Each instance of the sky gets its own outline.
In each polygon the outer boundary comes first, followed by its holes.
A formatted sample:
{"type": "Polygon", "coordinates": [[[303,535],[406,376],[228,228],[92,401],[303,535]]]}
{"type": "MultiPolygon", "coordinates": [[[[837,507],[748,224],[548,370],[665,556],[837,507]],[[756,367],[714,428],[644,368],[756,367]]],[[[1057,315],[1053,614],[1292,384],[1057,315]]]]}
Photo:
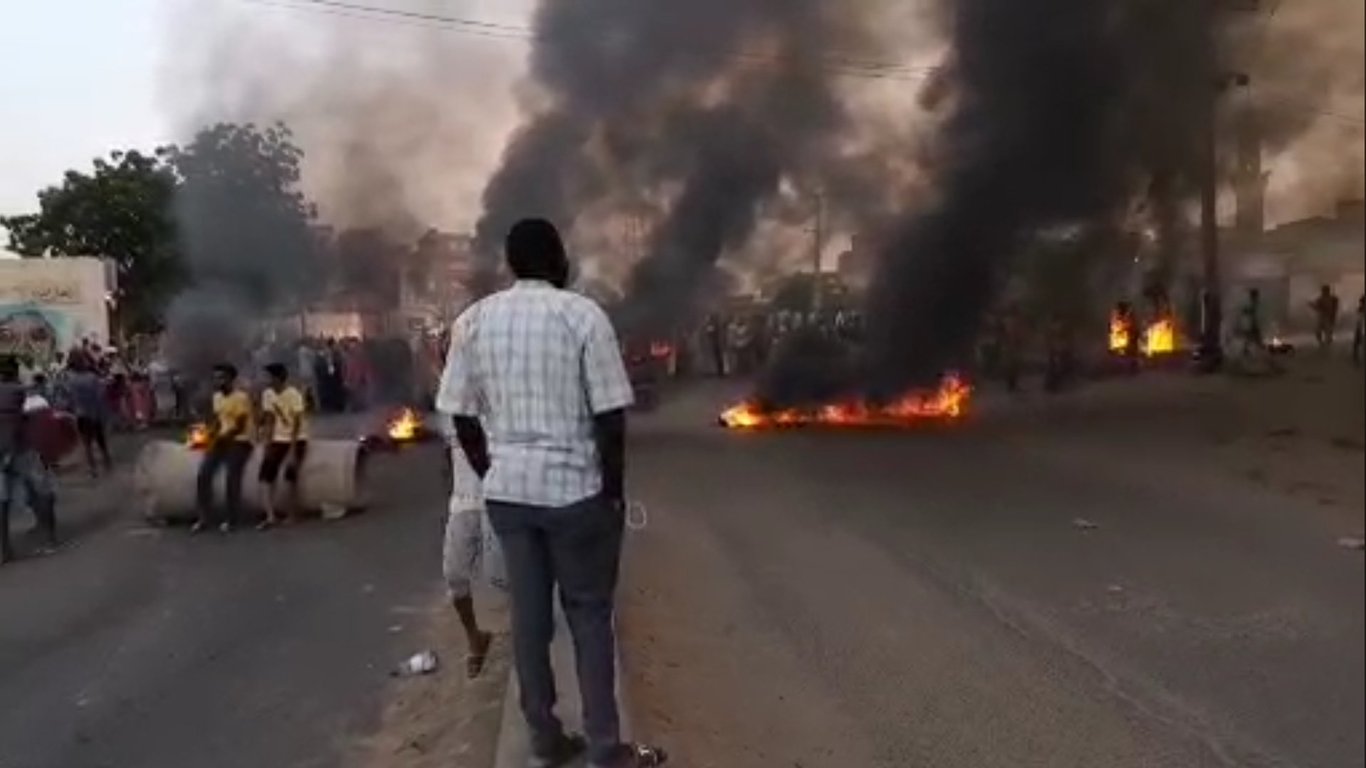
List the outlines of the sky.
{"type": "Polygon", "coordinates": [[[62,173],[74,167],[88,168],[92,159],[119,147],[150,147],[169,140],[171,133],[157,94],[159,54],[166,36],[166,0],[17,0],[5,4],[4,24],[0,24],[0,104],[6,105],[0,121],[0,215],[34,211],[38,189],[60,182],[62,173]]]}
{"type": "MultiPolygon", "coordinates": [[[[186,18],[185,8],[201,18],[212,18],[215,10],[293,18],[299,23],[323,24],[326,20],[236,0],[13,0],[5,3],[4,23],[0,25],[0,104],[5,105],[0,121],[0,216],[35,211],[39,189],[58,183],[66,169],[88,169],[93,159],[117,148],[150,148],[175,140],[184,105],[167,104],[165,82],[167,49],[178,39],[171,25],[186,18]]],[[[440,8],[443,13],[515,23],[524,22],[531,3],[526,0],[410,0],[367,3],[414,9],[440,8]]],[[[380,35],[387,31],[381,26],[374,27],[380,35]]]]}

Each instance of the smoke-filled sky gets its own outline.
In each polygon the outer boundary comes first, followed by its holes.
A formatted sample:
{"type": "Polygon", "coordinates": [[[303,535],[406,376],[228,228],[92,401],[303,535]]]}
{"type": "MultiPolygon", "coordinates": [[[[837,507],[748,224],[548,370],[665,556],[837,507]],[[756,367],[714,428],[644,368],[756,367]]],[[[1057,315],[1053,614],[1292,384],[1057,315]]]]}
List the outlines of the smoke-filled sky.
{"type": "MultiPolygon", "coordinates": [[[[291,100],[298,118],[311,111],[319,122],[365,100],[355,95],[312,103],[311,89],[327,90],[331,80],[374,81],[354,75],[386,57],[391,80],[432,87],[425,118],[394,132],[396,143],[431,124],[456,127],[445,156],[457,163],[450,183],[428,185],[415,196],[419,214],[454,230],[474,225],[483,178],[495,166],[504,134],[517,122],[514,89],[529,47],[526,42],[278,8],[236,0],[66,0],[14,4],[0,33],[0,70],[25,75],[4,78],[0,90],[12,113],[26,118],[0,124],[0,211],[18,212],[32,205],[35,190],[107,148],[150,144],[184,135],[201,106],[228,113],[232,101],[247,112],[248,91],[273,95],[265,101],[282,107],[291,100]],[[236,96],[216,104],[203,93],[211,85],[198,77],[210,70],[206,50],[221,68],[211,87],[236,96]],[[430,67],[412,66],[414,40],[436,50],[430,67]],[[337,48],[351,46],[365,53],[336,70],[337,48]],[[452,118],[462,97],[472,105],[466,118],[452,118]],[[292,96],[276,93],[273,86],[285,86],[292,96]],[[54,61],[49,52],[59,47],[64,54],[54,61]],[[48,62],[35,72],[32,61],[48,62]]],[[[1270,221],[1282,221],[1327,210],[1333,189],[1360,190],[1362,97],[1363,4],[1341,0],[1278,0],[1266,44],[1260,50],[1266,86],[1281,103],[1314,105],[1298,113],[1315,124],[1271,165],[1270,221]],[[1321,108],[1349,119],[1315,116],[1321,108]]],[[[375,0],[374,4],[529,26],[534,0],[375,0]]],[[[910,49],[930,50],[936,43],[932,31],[916,22],[918,1],[897,4],[902,10],[885,27],[910,49]]],[[[904,83],[873,83],[878,92],[904,91],[904,83]]],[[[878,3],[831,1],[830,5],[861,8],[878,3]]],[[[314,156],[337,154],[315,145],[314,156]]]]}
{"type": "MultiPolygon", "coordinates": [[[[553,12],[535,16],[535,0],[374,0],[367,5],[484,21],[517,29],[560,24],[536,50],[532,78],[525,77],[532,44],[521,33],[362,16],[358,13],[300,6],[290,0],[182,2],[170,14],[174,33],[166,42],[162,95],[179,127],[217,118],[288,119],[308,153],[307,181],[327,216],[350,222],[470,228],[480,218],[481,196],[511,130],[563,89],[589,89],[611,109],[630,100],[630,73],[605,70],[576,73],[553,57],[653,45],[651,66],[663,68],[686,50],[683,76],[649,84],[656,105],[677,97],[687,77],[697,82],[747,63],[726,58],[740,50],[755,71],[785,43],[781,34],[758,29],[771,20],[807,13],[807,37],[835,62],[887,61],[925,67],[943,58],[948,33],[942,24],[952,0],[829,2],[692,3],[684,6],[602,2],[546,4],[553,12]],[[658,20],[633,28],[632,15],[658,20]],[[580,28],[576,17],[588,18],[592,27],[580,28]]],[[[1264,41],[1252,51],[1259,103],[1273,106],[1290,139],[1272,160],[1270,219],[1274,222],[1323,211],[1338,194],[1360,190],[1362,89],[1362,7],[1339,0],[1285,0],[1264,23],[1264,41]],[[1326,181],[1321,163],[1346,151],[1354,162],[1333,162],[1326,181]]],[[[915,106],[924,84],[914,78],[874,79],[841,75],[828,84],[849,114],[837,131],[844,153],[861,149],[912,172],[915,161],[905,152],[884,152],[890,142],[902,149],[926,127],[915,106]]],[[[807,126],[791,122],[794,136],[807,126]]]]}

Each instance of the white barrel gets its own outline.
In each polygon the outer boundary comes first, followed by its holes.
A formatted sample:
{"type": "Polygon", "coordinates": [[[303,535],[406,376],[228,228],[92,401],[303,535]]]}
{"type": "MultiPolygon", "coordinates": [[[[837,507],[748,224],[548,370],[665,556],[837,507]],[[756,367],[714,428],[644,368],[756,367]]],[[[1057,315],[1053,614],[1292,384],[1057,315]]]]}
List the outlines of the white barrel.
{"type": "MultiPolygon", "coordinates": [[[[142,449],[134,469],[134,489],[143,514],[150,520],[186,520],[196,517],[198,470],[205,454],[178,442],[153,440],[142,449]]],[[[365,454],[358,442],[339,440],[318,440],[309,442],[307,455],[299,476],[299,501],[304,511],[331,514],[365,508],[368,500],[365,494],[364,471],[365,454]]],[[[243,507],[249,510],[259,510],[260,502],[259,470],[263,452],[258,445],[243,474],[243,507]]],[[[220,469],[215,480],[214,495],[216,504],[223,504],[226,478],[220,469]]],[[[282,471],[277,490],[282,497],[286,490],[282,471]]]]}

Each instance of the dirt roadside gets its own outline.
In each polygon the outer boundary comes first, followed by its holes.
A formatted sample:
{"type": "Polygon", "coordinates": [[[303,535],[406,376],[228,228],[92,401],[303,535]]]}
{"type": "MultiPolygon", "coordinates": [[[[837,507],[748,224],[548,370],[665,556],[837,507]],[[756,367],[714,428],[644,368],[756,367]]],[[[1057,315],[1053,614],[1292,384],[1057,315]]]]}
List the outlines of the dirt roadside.
{"type": "MultiPolygon", "coordinates": [[[[413,651],[433,650],[441,661],[437,673],[422,677],[396,678],[385,688],[385,703],[378,730],[353,750],[344,764],[349,768],[490,768],[494,763],[510,661],[505,632],[498,635],[483,674],[472,682],[464,674],[465,646],[457,618],[444,599],[433,602],[423,618],[423,629],[413,637],[413,651]]],[[[498,629],[506,625],[505,611],[496,607],[485,610],[486,625],[498,629]]]]}

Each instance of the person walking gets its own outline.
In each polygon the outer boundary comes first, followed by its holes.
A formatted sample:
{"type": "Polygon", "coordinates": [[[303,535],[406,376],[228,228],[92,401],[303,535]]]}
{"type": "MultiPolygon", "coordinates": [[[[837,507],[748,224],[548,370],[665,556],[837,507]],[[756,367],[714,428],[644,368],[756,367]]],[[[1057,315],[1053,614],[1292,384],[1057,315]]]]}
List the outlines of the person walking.
{"type": "Polygon", "coordinates": [[[239,385],[236,367],[226,362],[214,367],[215,392],[212,399],[213,419],[209,422],[210,440],[199,468],[197,482],[198,519],[191,529],[193,534],[204,530],[214,521],[213,487],[218,471],[223,470],[225,474],[225,515],[219,524],[220,532],[230,533],[240,518],[243,473],[253,451],[253,412],[251,398],[239,385]]]}
{"type": "Polygon", "coordinates": [[[73,356],[65,385],[68,400],[76,421],[77,429],[84,451],[88,471],[92,477],[98,477],[99,473],[96,457],[96,450],[106,473],[112,471],[112,461],[107,442],[109,410],[103,382],[83,356],[73,356]]]}
{"type": "Polygon", "coordinates": [[[604,310],[587,298],[566,290],[571,269],[561,238],[552,223],[534,218],[517,223],[506,236],[506,257],[516,284],[469,307],[453,324],[449,353],[437,399],[437,410],[450,417],[460,447],[482,482],[489,518],[501,545],[512,597],[514,663],[521,690],[521,711],[531,733],[534,768],[555,768],[575,760],[586,750],[591,768],[640,768],[665,764],[661,749],[621,743],[615,672],[614,600],[625,521],[624,456],[627,409],[634,400],[616,336],[604,310]],[[587,739],[567,734],[554,712],[556,693],[549,652],[554,630],[552,599],[557,586],[574,643],[587,739]]]}
{"type": "Polygon", "coordinates": [[[466,637],[466,675],[471,679],[478,677],[484,668],[493,639],[492,634],[481,627],[473,598],[473,586],[476,576],[482,572],[497,586],[506,587],[506,579],[500,576],[499,557],[488,523],[478,477],[457,443],[453,439],[447,447],[448,471],[451,488],[442,554],[442,568],[448,595],[460,621],[466,637]]]}
{"type": "Polygon", "coordinates": [[[1330,350],[1333,344],[1340,311],[1340,301],[1330,285],[1325,284],[1321,286],[1320,294],[1309,304],[1315,315],[1315,339],[1320,349],[1325,351],[1330,350]]]}
{"type": "Polygon", "coordinates": [[[58,543],[55,512],[56,497],[53,479],[46,460],[40,453],[40,437],[34,423],[36,416],[25,410],[26,390],[20,379],[19,361],[9,354],[0,357],[0,564],[13,561],[15,554],[11,541],[9,520],[12,506],[16,501],[23,501],[31,509],[44,540],[43,553],[54,551],[58,543]]]}

